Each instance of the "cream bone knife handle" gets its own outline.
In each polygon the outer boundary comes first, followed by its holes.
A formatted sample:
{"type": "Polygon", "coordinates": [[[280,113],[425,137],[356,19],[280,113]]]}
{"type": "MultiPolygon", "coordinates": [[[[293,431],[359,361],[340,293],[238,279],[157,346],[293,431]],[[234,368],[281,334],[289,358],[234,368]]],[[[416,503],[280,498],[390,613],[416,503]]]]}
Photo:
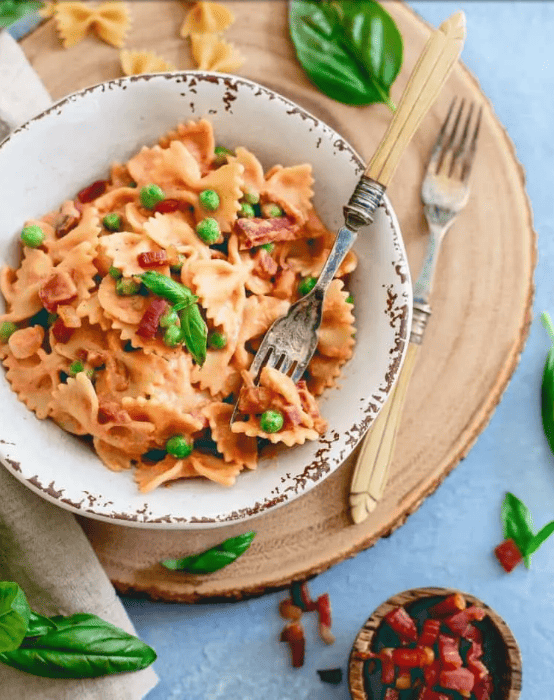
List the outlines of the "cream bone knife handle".
{"type": "MultiPolygon", "coordinates": [[[[465,14],[460,11],[448,18],[431,35],[410,77],[392,122],[374,156],[368,165],[364,176],[387,188],[400,159],[421,121],[434,101],[458,58],[465,38],[465,14]]],[[[396,441],[396,435],[408,386],[417,356],[422,333],[427,319],[427,312],[421,331],[415,342],[409,343],[405,360],[391,395],[385,403],[364,440],[354,471],[350,493],[351,516],[355,523],[362,522],[376,506],[384,491],[396,441]]]]}

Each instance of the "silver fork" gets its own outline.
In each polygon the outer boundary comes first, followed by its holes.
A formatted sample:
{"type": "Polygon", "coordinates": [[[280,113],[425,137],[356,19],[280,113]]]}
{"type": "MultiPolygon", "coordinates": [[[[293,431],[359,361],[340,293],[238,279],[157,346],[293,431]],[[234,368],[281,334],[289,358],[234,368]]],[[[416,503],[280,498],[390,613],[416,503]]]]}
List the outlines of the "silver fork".
{"type": "Polygon", "coordinates": [[[482,115],[482,106],[474,117],[475,106],[472,102],[464,117],[465,103],[462,99],[456,111],[457,98],[453,98],[431,155],[421,192],[425,215],[430,232],[426,256],[419,276],[413,287],[413,314],[410,340],[405,360],[393,391],[379,413],[363,442],[354,471],[350,493],[350,506],[352,519],[356,523],[362,522],[375,508],[385,489],[390,464],[393,456],[397,432],[408,385],[431,311],[429,299],[440,246],[445,234],[467,202],[470,192],[470,175],[475,156],[482,115]]]}
{"type": "MultiPolygon", "coordinates": [[[[345,223],[339,230],[332,249],[315,286],[312,291],[291,306],[286,316],[276,320],[267,332],[250,367],[250,373],[257,384],[261,371],[266,366],[275,368],[290,376],[295,384],[302,377],[317,346],[317,331],[321,322],[323,301],[326,290],[346,254],[354,242],[361,227],[369,225],[403,153],[424,116],[440,90],[458,57],[465,37],[465,15],[461,12],[457,12],[444,22],[431,35],[410,77],[390,126],[344,209],[345,223]]],[[[237,415],[238,401],[231,418],[232,423],[237,415]]]]}

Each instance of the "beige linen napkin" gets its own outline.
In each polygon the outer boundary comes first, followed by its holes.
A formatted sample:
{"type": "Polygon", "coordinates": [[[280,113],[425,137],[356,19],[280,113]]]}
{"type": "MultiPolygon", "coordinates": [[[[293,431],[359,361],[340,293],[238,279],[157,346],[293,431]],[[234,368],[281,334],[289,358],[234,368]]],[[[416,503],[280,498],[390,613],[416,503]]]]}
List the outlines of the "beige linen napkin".
{"type": "MultiPolygon", "coordinates": [[[[95,614],[133,634],[135,630],[86,537],[72,514],[49,503],[32,492],[0,465],[0,580],[13,580],[21,586],[34,610],[42,615],[69,614],[83,612],[95,614]]],[[[2,700],[140,700],[157,684],[157,677],[151,667],[142,671],[86,680],[62,680],[42,678],[18,671],[0,663],[0,696],[2,700]]],[[[13,128],[50,105],[50,97],[16,42],[7,32],[0,31],[0,119],[13,128]]]]}

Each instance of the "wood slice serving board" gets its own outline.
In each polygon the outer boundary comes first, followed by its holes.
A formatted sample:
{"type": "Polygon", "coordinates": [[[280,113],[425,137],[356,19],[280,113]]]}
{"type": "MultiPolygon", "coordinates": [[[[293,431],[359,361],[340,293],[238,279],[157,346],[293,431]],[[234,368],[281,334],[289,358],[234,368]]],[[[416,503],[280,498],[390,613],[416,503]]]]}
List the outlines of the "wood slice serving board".
{"type": "MultiPolygon", "coordinates": [[[[418,272],[426,246],[426,229],[418,193],[431,146],[454,94],[485,105],[471,200],[444,243],[432,301],[433,314],[409,389],[389,483],[383,501],[363,524],[352,526],[348,513],[347,498],[355,454],[322,484],[289,505],[241,525],[194,532],[143,530],[81,518],[81,523],[109,577],[121,592],[145,593],[156,599],[191,602],[207,598],[238,598],[285,585],[317,573],[371,545],[403,523],[466,454],[487,423],[516,366],[530,325],[536,240],[522,172],[511,143],[474,78],[458,64],[408,150],[388,191],[402,228],[412,271],[418,272]],[[200,551],[249,528],[258,531],[251,549],[233,565],[209,576],[195,577],[164,570],[158,560],[200,551]]],[[[238,19],[225,34],[248,59],[239,73],[264,84],[294,100],[341,133],[368,160],[391,119],[390,111],[382,104],[361,108],[344,106],[322,95],[310,84],[296,61],[288,35],[286,2],[227,2],[238,19]]],[[[55,100],[87,85],[120,76],[118,51],[91,36],[69,50],[61,48],[52,19],[21,42],[25,52],[55,100]]],[[[153,50],[181,68],[193,68],[187,43],[177,33],[188,8],[180,2],[129,2],[134,21],[126,47],[153,50]]],[[[391,1],[385,4],[405,38],[404,66],[391,95],[397,100],[430,30],[406,5],[391,1]]]]}

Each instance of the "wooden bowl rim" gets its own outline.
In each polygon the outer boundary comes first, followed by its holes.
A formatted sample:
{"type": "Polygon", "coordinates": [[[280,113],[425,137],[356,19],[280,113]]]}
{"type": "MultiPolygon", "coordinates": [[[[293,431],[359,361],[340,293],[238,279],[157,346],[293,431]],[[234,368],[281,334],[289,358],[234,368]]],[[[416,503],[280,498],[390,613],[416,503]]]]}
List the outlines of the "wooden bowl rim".
{"type": "Polygon", "coordinates": [[[398,593],[379,605],[366,621],[356,636],[351,651],[348,664],[348,685],[350,694],[353,700],[371,700],[365,690],[363,672],[364,661],[354,657],[355,651],[369,651],[375,634],[380,626],[385,615],[396,607],[408,605],[425,597],[445,596],[457,593],[461,594],[468,603],[482,607],[498,630],[505,645],[510,664],[510,683],[505,696],[505,700],[519,700],[522,682],[522,659],[520,650],[512,631],[498,613],[485,603],[473,595],[453,588],[433,587],[423,587],[408,590],[398,593]]]}

